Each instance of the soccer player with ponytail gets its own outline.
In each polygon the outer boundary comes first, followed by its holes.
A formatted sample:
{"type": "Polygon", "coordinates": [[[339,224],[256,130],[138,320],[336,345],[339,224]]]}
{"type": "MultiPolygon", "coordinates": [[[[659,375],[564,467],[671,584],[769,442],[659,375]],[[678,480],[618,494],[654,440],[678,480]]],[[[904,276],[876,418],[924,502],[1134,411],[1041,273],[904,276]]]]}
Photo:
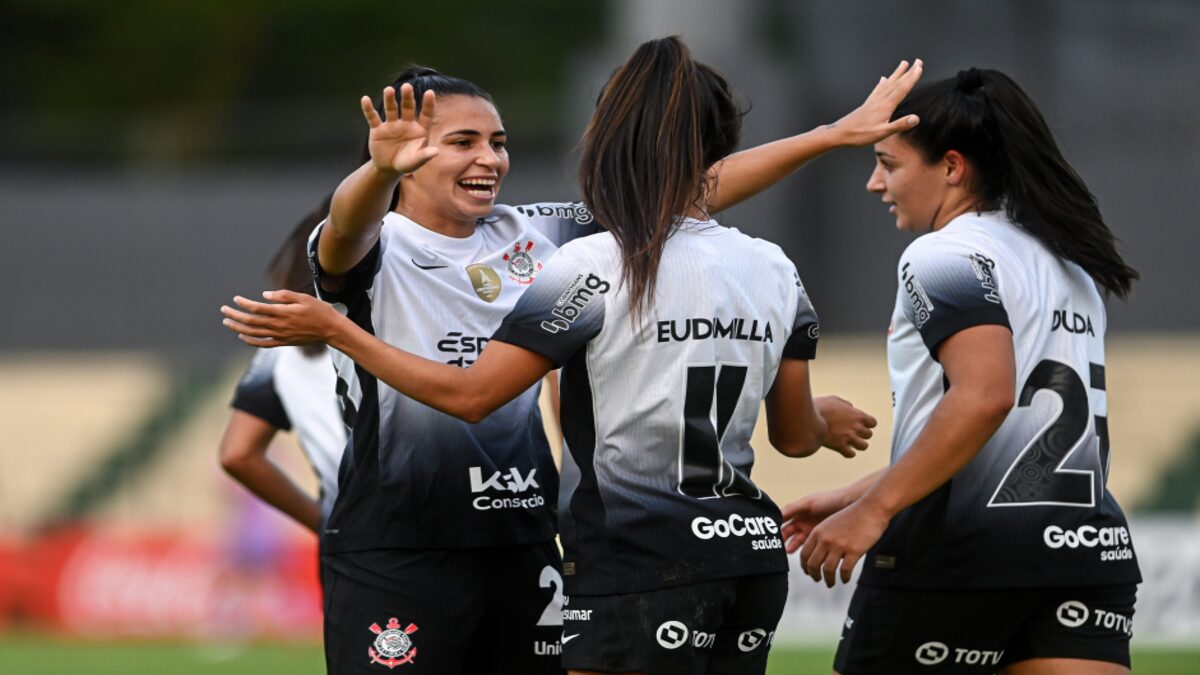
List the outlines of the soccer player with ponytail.
{"type": "Polygon", "coordinates": [[[897,300],[887,343],[895,419],[891,467],[843,489],[807,496],[783,508],[791,551],[802,546],[801,565],[815,580],[848,581],[858,560],[865,561],[834,664],[839,673],[938,673],[1115,674],[1128,672],[1133,609],[1140,572],[1125,516],[1106,486],[1110,466],[1104,348],[1106,317],[1103,294],[1127,298],[1138,275],[1121,257],[1091,193],[1060,152],[1036,105],[1011,78],[999,71],[970,69],[913,91],[895,113],[920,115],[921,125],[875,144],[876,164],[866,187],[889,205],[898,229],[919,235],[899,259],[897,300]]]}

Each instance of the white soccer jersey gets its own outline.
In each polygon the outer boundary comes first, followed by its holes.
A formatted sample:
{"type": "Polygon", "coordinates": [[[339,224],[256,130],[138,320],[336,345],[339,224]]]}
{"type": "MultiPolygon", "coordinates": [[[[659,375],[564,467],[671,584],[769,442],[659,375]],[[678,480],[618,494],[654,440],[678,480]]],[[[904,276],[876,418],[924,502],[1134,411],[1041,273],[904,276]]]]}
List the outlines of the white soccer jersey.
{"type": "Polygon", "coordinates": [[[770,389],[782,357],[812,359],[818,334],[817,318],[792,264],[778,247],[711,222],[688,221],[667,242],[660,263],[654,308],[634,326],[630,320],[628,286],[621,283],[621,252],[610,233],[599,234],[564,245],[543,271],[538,285],[524,295],[493,338],[541,353],[562,366],[561,404],[564,434],[580,475],[560,516],[567,594],[628,593],[728,577],[786,570],[778,508],[750,479],[754,459],[750,441],[761,402],[770,389]]]}
{"type": "Polygon", "coordinates": [[[262,419],[278,429],[295,431],[299,437],[299,444],[318,479],[320,490],[319,502],[322,519],[327,519],[337,495],[337,471],[346,443],[346,434],[334,390],[336,377],[329,351],[322,348],[319,353],[309,354],[299,346],[260,350],[256,353],[236,389],[232,407],[262,419]]]}
{"type": "MultiPolygon", "coordinates": [[[[351,437],[352,454],[341,463],[340,495],[325,530],[324,546],[330,553],[383,548],[449,548],[512,545],[552,540],[557,476],[542,426],[536,385],[477,424],[469,424],[414,401],[381,382],[342,354],[336,354],[338,384],[351,437]]],[[[342,279],[340,290],[319,293],[357,324],[389,344],[419,356],[464,367],[470,365],[522,293],[538,284],[542,265],[562,241],[595,231],[592,216],[581,204],[536,204],[518,207],[498,206],[490,216],[479,220],[475,235],[463,240],[439,235],[396,213],[386,214],[377,246],[342,279]]],[[[315,253],[319,227],[309,242],[318,288],[324,288],[315,253]]]]}
{"type": "Polygon", "coordinates": [[[920,237],[909,246],[899,262],[897,300],[887,345],[894,402],[893,463],[913,445],[949,385],[936,358],[937,347],[954,333],[979,324],[998,324],[1012,328],[1016,367],[1016,406],[975,458],[946,485],[897,516],[869,556],[862,582],[898,586],[975,588],[1104,584],[1140,580],[1124,514],[1105,488],[1108,465],[1107,408],[1104,371],[1105,306],[1093,280],[1077,265],[1057,257],[1001,212],[962,215],[935,232],[920,237]]]}

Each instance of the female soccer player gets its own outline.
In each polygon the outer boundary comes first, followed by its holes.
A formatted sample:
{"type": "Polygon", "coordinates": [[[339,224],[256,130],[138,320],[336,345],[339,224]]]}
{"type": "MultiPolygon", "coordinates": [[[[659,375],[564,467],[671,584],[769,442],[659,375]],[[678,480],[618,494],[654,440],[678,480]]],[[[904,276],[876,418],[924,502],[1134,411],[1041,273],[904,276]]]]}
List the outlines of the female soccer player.
{"type": "Polygon", "coordinates": [[[1038,108],[1011,78],[996,70],[970,70],[912,92],[896,114],[918,114],[921,126],[875,144],[877,162],[866,187],[889,205],[898,229],[919,234],[899,260],[897,301],[887,342],[896,420],[891,467],[842,490],[805,497],[783,509],[792,550],[802,543],[801,564],[814,579],[848,581],[855,562],[866,555],[834,666],[843,673],[942,673],[1128,673],[1131,621],[1139,572],[1124,514],[1105,487],[1109,464],[1104,346],[1106,314],[1099,288],[1125,299],[1138,274],[1123,261],[1088,189],[1062,156],[1038,108]]]}
{"type": "MultiPolygon", "coordinates": [[[[334,389],[335,375],[328,351],[322,344],[261,351],[256,353],[237,387],[231,405],[233,409],[219,447],[220,462],[226,472],[258,497],[318,534],[323,521],[327,519],[337,494],[337,471],[346,443],[346,434],[334,389]],[[293,430],[298,434],[301,448],[318,479],[319,494],[316,499],[296,485],[266,454],[271,442],[278,430],[293,430]]],[[[328,211],[328,196],[321,207],[302,220],[294,229],[268,267],[268,276],[273,285],[298,291],[312,288],[305,252],[307,236],[328,211]]]]}
{"type": "MultiPolygon", "coordinates": [[[[405,396],[468,421],[487,423],[555,366],[562,365],[563,430],[582,476],[561,519],[566,559],[562,569],[571,603],[563,610],[562,662],[578,672],[763,672],[771,636],[786,595],[786,569],[777,508],[749,479],[753,458],[749,440],[761,400],[767,400],[772,443],[787,455],[806,456],[824,442],[850,456],[866,445],[873,419],[841,401],[826,398],[819,412],[809,392],[807,362],[816,350],[817,320],[793,266],[778,248],[717,225],[709,217],[740,184],[737,171],[753,165],[744,154],[718,165],[736,147],[741,115],[723,78],[692,60],[678,39],[644,44],[607,85],[585,137],[581,177],[588,210],[610,231],[566,245],[545,265],[470,368],[451,368],[388,346],[320,302],[271,305],[237,300],[256,315],[225,308],[229,325],[259,344],[326,341],[405,396]]],[[[881,137],[912,124],[912,119],[880,124],[920,75],[905,64],[873,92],[868,108],[802,141],[790,140],[758,152],[788,154],[791,142],[818,148],[881,137]]],[[[401,113],[384,97],[389,123],[422,120],[436,100],[426,93],[421,117],[414,117],[411,92],[403,88],[401,113]]],[[[427,153],[420,131],[411,130],[412,144],[386,156],[409,155],[396,169],[404,174],[427,153]]],[[[456,187],[481,200],[495,193],[483,177],[460,172],[456,187]]],[[[492,475],[497,489],[520,490],[522,473],[492,475]]],[[[427,136],[436,140],[443,103],[440,97],[427,136]]],[[[521,499],[520,494],[484,500],[495,508],[521,499]]],[[[283,293],[268,296],[291,303],[302,299],[283,293]]],[[[437,454],[425,446],[420,457],[437,454]]]]}

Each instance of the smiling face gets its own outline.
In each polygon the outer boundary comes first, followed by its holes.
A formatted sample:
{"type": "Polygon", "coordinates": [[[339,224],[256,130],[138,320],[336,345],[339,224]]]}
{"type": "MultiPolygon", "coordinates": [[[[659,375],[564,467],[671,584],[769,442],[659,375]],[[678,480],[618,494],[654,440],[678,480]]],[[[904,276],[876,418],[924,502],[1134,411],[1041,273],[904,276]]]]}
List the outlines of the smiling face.
{"type": "Polygon", "coordinates": [[[875,145],[876,164],[866,186],[867,190],[880,195],[884,203],[890,205],[889,212],[895,216],[897,229],[918,234],[939,229],[955,217],[973,208],[978,200],[969,187],[970,165],[959,152],[952,150],[935,162],[928,162],[922,152],[899,134],[887,138],[875,145]]]}
{"type": "Polygon", "coordinates": [[[440,152],[422,167],[401,179],[401,199],[397,210],[425,227],[452,236],[468,236],[474,232],[475,220],[486,216],[492,211],[501,182],[509,167],[505,132],[497,110],[489,101],[475,96],[453,95],[438,99],[429,134],[429,144],[440,152]]]}

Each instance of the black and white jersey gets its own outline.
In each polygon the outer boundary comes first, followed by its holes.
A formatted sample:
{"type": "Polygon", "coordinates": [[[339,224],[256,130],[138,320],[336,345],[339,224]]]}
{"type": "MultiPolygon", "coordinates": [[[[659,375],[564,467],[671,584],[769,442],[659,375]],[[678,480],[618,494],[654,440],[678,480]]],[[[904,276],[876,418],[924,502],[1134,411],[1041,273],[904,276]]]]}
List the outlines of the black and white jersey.
{"type": "Polygon", "coordinates": [[[346,434],[337,400],[333,393],[336,377],[328,350],[310,354],[298,347],[282,347],[257,351],[236,389],[231,406],[263,420],[277,429],[296,431],[301,448],[318,479],[320,491],[319,503],[322,519],[328,518],[337,494],[337,472],[346,443],[346,434]]]}
{"type": "MultiPolygon", "coordinates": [[[[342,354],[335,354],[343,413],[351,434],[351,453],[340,466],[340,495],[325,530],[325,549],[331,553],[382,548],[449,548],[498,546],[542,542],[553,538],[557,476],[542,425],[536,385],[477,424],[467,423],[416,402],[383,383],[342,354]]],[[[330,291],[315,260],[319,226],[310,241],[310,256],[322,296],[364,329],[393,346],[425,358],[465,367],[472,364],[502,320],[526,290],[539,284],[542,265],[562,241],[596,231],[591,214],[581,204],[540,204],[516,207],[497,206],[469,238],[447,238],[393,212],[384,217],[378,245],[330,291]]]]}
{"type": "Polygon", "coordinates": [[[543,272],[537,285],[524,295],[493,337],[544,355],[562,366],[561,397],[563,431],[579,475],[560,515],[566,589],[569,595],[628,593],[729,577],[787,570],[777,506],[750,480],[754,458],[750,440],[760,409],[782,358],[813,359],[818,332],[816,317],[794,267],[778,247],[710,222],[687,221],[667,242],[660,263],[654,309],[632,324],[627,285],[621,283],[621,254],[611,233],[599,234],[564,245],[543,272]]]}
{"type": "Polygon", "coordinates": [[[1000,212],[961,215],[939,230],[916,239],[898,263],[898,293],[888,341],[888,357],[894,401],[893,463],[912,446],[950,385],[936,358],[938,346],[951,335],[975,325],[998,324],[1012,329],[1017,378],[1014,409],[976,457],[947,484],[897,516],[867,558],[862,583],[908,587],[979,588],[1091,585],[1139,581],[1138,568],[1125,517],[1105,485],[1109,461],[1104,343],[1106,310],[1093,280],[1077,265],[1057,257],[1000,212]]]}

